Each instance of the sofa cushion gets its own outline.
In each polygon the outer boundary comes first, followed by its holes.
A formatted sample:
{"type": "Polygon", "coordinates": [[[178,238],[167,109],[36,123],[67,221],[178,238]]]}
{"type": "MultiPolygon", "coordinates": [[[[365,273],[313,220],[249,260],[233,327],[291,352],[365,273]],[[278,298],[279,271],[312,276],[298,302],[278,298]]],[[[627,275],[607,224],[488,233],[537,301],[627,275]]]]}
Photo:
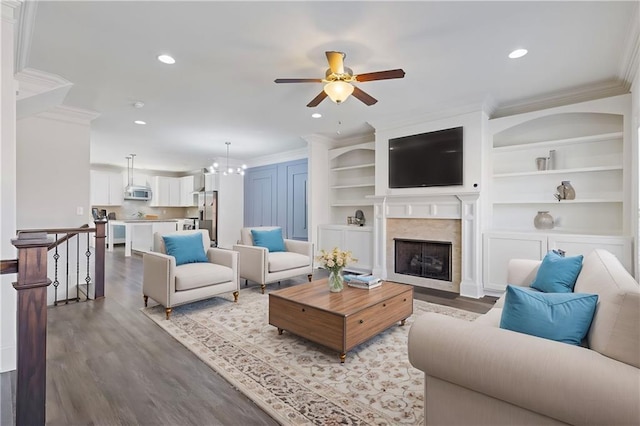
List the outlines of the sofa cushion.
{"type": "Polygon", "coordinates": [[[276,252],[274,253],[270,252],[268,256],[268,268],[270,273],[304,267],[310,265],[310,258],[307,256],[291,252],[276,252]]]}
{"type": "Polygon", "coordinates": [[[614,255],[606,250],[596,250],[585,257],[582,269],[575,286],[575,291],[599,294],[599,299],[593,323],[587,337],[589,348],[609,357],[634,366],[640,369],[640,288],[638,284],[614,255]]]}
{"type": "Polygon", "coordinates": [[[175,281],[176,291],[183,291],[231,281],[233,280],[233,270],[228,267],[206,262],[208,263],[193,263],[181,265],[175,269],[175,281]]]}
{"type": "Polygon", "coordinates": [[[166,250],[166,254],[173,256],[176,260],[176,265],[178,266],[189,263],[209,262],[204,249],[202,235],[199,233],[192,233],[194,234],[170,235],[166,235],[162,237],[166,250]]]}
{"type": "Polygon", "coordinates": [[[593,318],[598,298],[597,294],[565,293],[545,293],[521,287],[508,285],[505,301],[500,323],[501,328],[575,345],[579,345],[586,335],[593,318]]]}
{"type": "Polygon", "coordinates": [[[282,252],[286,251],[285,243],[282,236],[282,232],[281,228],[276,228],[271,230],[262,230],[252,229],[251,232],[254,245],[266,248],[271,252],[282,252]]]}
{"type": "Polygon", "coordinates": [[[581,255],[570,257],[563,257],[554,251],[549,251],[544,258],[537,272],[535,280],[531,283],[530,287],[543,292],[550,293],[557,293],[572,292],[577,278],[582,266],[583,256],[581,255]]]}

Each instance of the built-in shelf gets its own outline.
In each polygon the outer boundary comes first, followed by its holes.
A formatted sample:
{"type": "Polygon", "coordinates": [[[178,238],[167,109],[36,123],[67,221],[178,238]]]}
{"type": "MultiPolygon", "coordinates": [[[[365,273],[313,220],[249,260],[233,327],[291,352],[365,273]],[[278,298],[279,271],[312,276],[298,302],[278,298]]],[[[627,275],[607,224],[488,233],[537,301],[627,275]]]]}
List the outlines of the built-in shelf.
{"type": "Polygon", "coordinates": [[[334,172],[359,169],[375,167],[375,163],[366,163],[368,164],[363,164],[351,166],[343,167],[338,167],[330,169],[330,170],[334,172]]]}
{"type": "Polygon", "coordinates": [[[531,171],[511,173],[501,173],[492,175],[495,178],[506,178],[526,176],[539,176],[560,174],[579,173],[601,172],[623,170],[623,165],[616,165],[614,166],[604,166],[588,167],[569,169],[546,170],[542,171],[531,171]]]}
{"type": "Polygon", "coordinates": [[[563,200],[559,201],[551,195],[547,197],[538,195],[532,195],[530,196],[522,195],[518,197],[512,197],[508,199],[494,199],[492,204],[499,204],[503,205],[508,204],[551,204],[555,205],[572,204],[597,203],[619,203],[623,202],[623,197],[622,193],[613,193],[609,194],[594,194],[590,196],[582,198],[578,198],[573,200],[563,200]]]}
{"type": "Polygon", "coordinates": [[[331,189],[341,189],[360,188],[373,187],[376,185],[373,183],[367,183],[363,184],[345,185],[342,185],[332,186],[331,189]]]}
{"type": "Polygon", "coordinates": [[[615,132],[613,133],[609,133],[570,138],[537,142],[495,147],[493,149],[494,154],[522,150],[528,150],[540,148],[553,148],[566,145],[590,143],[623,138],[623,132],[615,132]]]}
{"type": "Polygon", "coordinates": [[[332,208],[333,207],[345,207],[366,206],[373,206],[373,200],[355,200],[351,201],[340,201],[331,203],[332,208]]]}
{"type": "Polygon", "coordinates": [[[484,188],[488,195],[488,226],[483,232],[483,284],[485,289],[504,291],[507,281],[508,264],[513,257],[542,260],[550,249],[563,249],[569,256],[586,255],[598,248],[610,251],[626,265],[633,264],[632,238],[628,236],[630,213],[627,190],[630,171],[626,168],[630,142],[624,132],[625,125],[631,118],[631,98],[625,95],[567,105],[489,120],[490,152],[492,173],[484,188]],[[574,200],[557,200],[554,195],[560,182],[569,180],[577,193],[574,200]],[[553,229],[535,229],[535,218],[540,211],[547,211],[553,219],[553,229]],[[551,158],[553,162],[551,170],[537,170],[539,158],[551,158]]]}

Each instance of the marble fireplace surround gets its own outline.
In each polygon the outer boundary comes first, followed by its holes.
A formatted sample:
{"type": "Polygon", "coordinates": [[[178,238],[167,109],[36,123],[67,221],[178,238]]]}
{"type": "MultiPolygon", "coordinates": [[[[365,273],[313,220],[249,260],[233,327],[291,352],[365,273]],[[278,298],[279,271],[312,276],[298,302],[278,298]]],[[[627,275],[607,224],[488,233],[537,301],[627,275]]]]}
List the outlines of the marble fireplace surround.
{"type": "Polygon", "coordinates": [[[374,198],[374,262],[373,273],[389,280],[455,292],[467,297],[479,298],[484,295],[481,280],[481,236],[479,226],[478,193],[455,193],[457,194],[408,196],[383,196],[374,198]],[[394,258],[393,238],[407,238],[448,241],[453,242],[453,282],[447,282],[395,274],[393,266],[394,258]]]}

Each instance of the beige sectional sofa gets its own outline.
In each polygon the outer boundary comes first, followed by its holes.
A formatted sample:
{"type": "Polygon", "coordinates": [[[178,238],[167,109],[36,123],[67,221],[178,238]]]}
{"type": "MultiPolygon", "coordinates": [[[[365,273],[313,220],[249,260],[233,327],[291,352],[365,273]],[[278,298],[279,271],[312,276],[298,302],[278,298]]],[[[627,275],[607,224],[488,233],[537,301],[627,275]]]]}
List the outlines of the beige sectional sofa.
{"type": "MultiPolygon", "coordinates": [[[[640,286],[611,253],[597,249],[585,257],[574,291],[599,295],[596,312],[586,339],[586,347],[576,346],[498,328],[505,300],[504,295],[488,313],[471,322],[429,312],[417,318],[410,330],[408,347],[411,364],[425,373],[425,424],[441,425],[537,425],[560,424],[589,425],[640,425],[640,286]]],[[[508,282],[513,285],[527,286],[534,280],[540,261],[513,260],[509,263],[508,282]]]]}

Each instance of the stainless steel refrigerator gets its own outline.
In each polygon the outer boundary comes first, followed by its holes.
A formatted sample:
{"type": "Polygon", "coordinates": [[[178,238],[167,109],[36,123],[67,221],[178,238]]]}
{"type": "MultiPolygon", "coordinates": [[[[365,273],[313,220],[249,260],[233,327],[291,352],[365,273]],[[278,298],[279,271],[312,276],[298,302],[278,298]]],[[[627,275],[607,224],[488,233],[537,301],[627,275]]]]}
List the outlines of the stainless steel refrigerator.
{"type": "Polygon", "coordinates": [[[199,229],[208,229],[213,248],[217,246],[217,209],[218,191],[208,191],[206,192],[200,192],[198,195],[199,221],[199,229]]]}

